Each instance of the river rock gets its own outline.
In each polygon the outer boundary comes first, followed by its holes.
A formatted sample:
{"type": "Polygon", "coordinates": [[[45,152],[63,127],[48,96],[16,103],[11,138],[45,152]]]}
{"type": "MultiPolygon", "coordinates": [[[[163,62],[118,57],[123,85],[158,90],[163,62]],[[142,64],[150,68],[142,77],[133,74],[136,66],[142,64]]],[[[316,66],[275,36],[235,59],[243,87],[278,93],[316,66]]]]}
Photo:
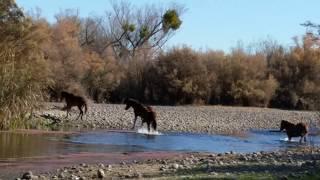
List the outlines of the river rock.
{"type": "Polygon", "coordinates": [[[179,164],[175,163],[172,165],[173,170],[174,169],[178,169],[179,168],[179,164]]]}
{"type": "Polygon", "coordinates": [[[78,180],[81,179],[77,176],[72,174],[71,176],[71,180],[78,180]]]}
{"type": "Polygon", "coordinates": [[[32,171],[29,171],[27,172],[22,175],[22,179],[30,180],[31,179],[38,179],[38,177],[33,175],[32,171]]]}
{"type": "Polygon", "coordinates": [[[244,155],[240,155],[239,160],[243,161],[247,161],[249,159],[244,155]]]}
{"type": "Polygon", "coordinates": [[[103,169],[105,168],[104,164],[100,163],[99,162],[98,166],[103,169]]]}
{"type": "Polygon", "coordinates": [[[65,179],[65,174],[63,172],[59,174],[58,177],[63,179],[64,177],[65,179]]]}
{"type": "Polygon", "coordinates": [[[98,169],[97,174],[99,179],[100,178],[104,178],[105,177],[105,173],[102,169],[98,169]]]}

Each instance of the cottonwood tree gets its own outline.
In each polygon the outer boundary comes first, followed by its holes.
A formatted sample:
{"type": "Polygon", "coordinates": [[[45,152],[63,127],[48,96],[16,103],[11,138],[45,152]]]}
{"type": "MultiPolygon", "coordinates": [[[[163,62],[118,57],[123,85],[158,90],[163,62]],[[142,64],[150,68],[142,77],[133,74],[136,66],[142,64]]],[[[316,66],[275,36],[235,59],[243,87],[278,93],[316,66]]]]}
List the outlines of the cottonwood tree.
{"type": "Polygon", "coordinates": [[[305,41],[307,41],[305,40],[313,41],[308,44],[312,44],[314,48],[315,47],[319,48],[320,46],[320,25],[312,22],[310,21],[305,21],[307,22],[300,24],[305,27],[306,27],[306,33],[304,37],[305,41]]]}
{"type": "Polygon", "coordinates": [[[164,45],[177,29],[179,29],[182,23],[180,16],[185,9],[181,6],[175,5],[166,9],[160,8],[153,5],[148,5],[139,8],[135,7],[128,2],[123,1],[119,3],[113,2],[112,5],[112,12],[107,12],[106,18],[96,18],[94,19],[90,18],[86,19],[83,23],[81,34],[81,46],[88,45],[99,44],[99,49],[100,53],[109,47],[112,47],[115,55],[119,58],[126,59],[135,56],[139,50],[145,49],[160,48],[164,45]]]}

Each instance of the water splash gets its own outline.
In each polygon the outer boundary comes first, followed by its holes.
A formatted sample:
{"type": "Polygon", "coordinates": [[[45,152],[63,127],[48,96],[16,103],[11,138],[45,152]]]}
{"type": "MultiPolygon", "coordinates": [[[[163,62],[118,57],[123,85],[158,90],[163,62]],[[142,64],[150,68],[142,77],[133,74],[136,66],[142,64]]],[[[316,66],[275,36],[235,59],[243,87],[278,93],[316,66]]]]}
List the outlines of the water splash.
{"type": "Polygon", "coordinates": [[[287,138],[281,138],[280,141],[288,142],[292,142],[292,143],[296,142],[300,142],[300,139],[296,138],[291,138],[291,141],[288,141],[290,140],[286,137],[287,138]]]}
{"type": "Polygon", "coordinates": [[[137,133],[151,135],[161,135],[163,134],[158,131],[156,131],[152,129],[151,129],[150,133],[147,128],[142,127],[143,128],[139,128],[137,131],[137,133]]]}
{"type": "Polygon", "coordinates": [[[320,135],[320,128],[318,126],[317,122],[316,122],[312,120],[311,119],[308,127],[309,133],[308,131],[308,135],[314,136],[319,135],[320,135]]]}

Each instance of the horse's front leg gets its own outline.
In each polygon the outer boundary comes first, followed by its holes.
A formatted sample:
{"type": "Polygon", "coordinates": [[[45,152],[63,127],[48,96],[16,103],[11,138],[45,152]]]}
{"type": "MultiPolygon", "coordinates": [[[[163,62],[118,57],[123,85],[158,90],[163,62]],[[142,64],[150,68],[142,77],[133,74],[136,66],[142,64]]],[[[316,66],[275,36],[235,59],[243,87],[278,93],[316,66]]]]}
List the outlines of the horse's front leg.
{"type": "Polygon", "coordinates": [[[66,117],[64,118],[68,118],[70,108],[69,110],[69,107],[66,107],[67,113],[66,112],[66,117]]]}
{"type": "Polygon", "coordinates": [[[82,112],[80,112],[76,119],[77,121],[79,118],[80,116],[82,121],[82,112]]]}
{"type": "Polygon", "coordinates": [[[150,122],[147,122],[148,130],[149,133],[150,131],[150,122]]]}
{"type": "Polygon", "coordinates": [[[305,143],[306,141],[306,136],[304,135],[303,137],[302,135],[299,142],[302,143],[303,138],[305,143]]]}
{"type": "Polygon", "coordinates": [[[136,122],[137,118],[136,114],[134,120],[134,121],[132,129],[136,128],[135,127],[136,122]]]}

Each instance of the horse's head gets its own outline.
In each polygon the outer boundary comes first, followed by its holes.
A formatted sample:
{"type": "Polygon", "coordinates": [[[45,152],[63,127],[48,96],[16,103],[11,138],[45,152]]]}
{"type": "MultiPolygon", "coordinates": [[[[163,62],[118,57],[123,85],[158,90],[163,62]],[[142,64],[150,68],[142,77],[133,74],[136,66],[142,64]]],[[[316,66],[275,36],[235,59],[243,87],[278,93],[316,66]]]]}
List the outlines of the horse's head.
{"type": "Polygon", "coordinates": [[[282,130],[286,129],[288,122],[284,120],[282,120],[280,126],[280,131],[284,131],[282,130]]]}
{"type": "Polygon", "coordinates": [[[60,94],[60,101],[64,101],[62,100],[65,99],[68,95],[69,93],[65,91],[62,91],[60,94]]]}

